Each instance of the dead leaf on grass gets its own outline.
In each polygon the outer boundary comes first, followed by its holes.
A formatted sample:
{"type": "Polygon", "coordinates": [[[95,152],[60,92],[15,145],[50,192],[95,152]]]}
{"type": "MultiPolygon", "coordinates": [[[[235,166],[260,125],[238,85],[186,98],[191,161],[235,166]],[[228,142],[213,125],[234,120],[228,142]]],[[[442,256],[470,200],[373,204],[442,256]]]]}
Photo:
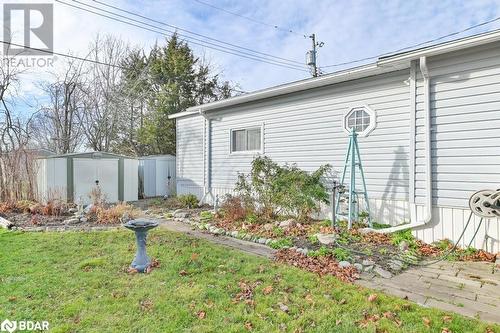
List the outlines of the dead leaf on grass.
{"type": "Polygon", "coordinates": [[[206,312],[204,311],[198,311],[197,313],[197,317],[200,319],[205,319],[206,315],[206,312]]]}
{"type": "Polygon", "coordinates": [[[244,325],[245,329],[249,331],[252,331],[253,327],[252,323],[250,322],[246,322],[244,325]]]}
{"type": "Polygon", "coordinates": [[[179,273],[180,276],[184,276],[188,275],[188,272],[185,270],[181,270],[179,273]]]}
{"type": "Polygon", "coordinates": [[[198,259],[199,255],[200,254],[194,253],[192,253],[191,257],[191,261],[196,261],[198,259]]]}
{"type": "Polygon", "coordinates": [[[140,302],[141,310],[146,312],[150,311],[153,307],[154,304],[153,304],[152,300],[148,299],[145,299],[140,302]]]}
{"type": "Polygon", "coordinates": [[[336,321],[336,326],[339,326],[342,322],[343,321],[339,319],[337,320],[336,321]]]}
{"type": "Polygon", "coordinates": [[[368,301],[370,302],[374,302],[376,299],[377,301],[378,295],[376,294],[370,294],[368,297],[368,301]]]}
{"type": "Polygon", "coordinates": [[[342,299],[337,303],[341,305],[346,304],[347,301],[343,298],[344,299],[342,299]]]}
{"type": "Polygon", "coordinates": [[[452,333],[452,332],[449,328],[445,327],[443,327],[441,333],[452,333]]]}
{"type": "Polygon", "coordinates": [[[422,317],[423,322],[426,327],[430,327],[431,321],[430,319],[426,317],[422,317]]]}
{"type": "Polygon", "coordinates": [[[452,321],[452,317],[447,315],[446,315],[442,317],[443,321],[443,322],[448,323],[452,321]]]}
{"type": "Polygon", "coordinates": [[[264,295],[268,295],[273,291],[273,287],[270,285],[268,286],[263,289],[263,293],[264,295]]]}

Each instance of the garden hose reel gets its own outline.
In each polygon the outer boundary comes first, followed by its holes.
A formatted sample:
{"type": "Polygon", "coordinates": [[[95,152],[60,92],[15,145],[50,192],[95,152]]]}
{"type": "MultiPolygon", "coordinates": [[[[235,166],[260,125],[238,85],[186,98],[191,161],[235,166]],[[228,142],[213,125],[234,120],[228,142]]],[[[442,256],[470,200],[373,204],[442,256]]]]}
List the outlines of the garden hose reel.
{"type": "Polygon", "coordinates": [[[500,189],[495,190],[481,190],[476,192],[470,197],[469,202],[469,206],[472,212],[476,215],[483,218],[500,218],[500,189]]]}

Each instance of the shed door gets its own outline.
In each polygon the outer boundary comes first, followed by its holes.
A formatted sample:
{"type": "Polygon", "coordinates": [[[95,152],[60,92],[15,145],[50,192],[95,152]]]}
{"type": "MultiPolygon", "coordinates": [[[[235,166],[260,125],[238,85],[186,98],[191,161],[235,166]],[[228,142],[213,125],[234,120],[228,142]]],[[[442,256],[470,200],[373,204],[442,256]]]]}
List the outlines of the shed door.
{"type": "Polygon", "coordinates": [[[76,202],[81,202],[86,204],[90,203],[90,194],[95,185],[97,179],[107,202],[113,203],[118,201],[118,159],[81,159],[75,158],[73,162],[73,172],[74,194],[74,198],[76,202]]]}
{"type": "Polygon", "coordinates": [[[157,195],[156,190],[156,165],[155,160],[145,159],[147,160],[143,160],[143,175],[144,193],[145,197],[154,197],[157,195]]]}

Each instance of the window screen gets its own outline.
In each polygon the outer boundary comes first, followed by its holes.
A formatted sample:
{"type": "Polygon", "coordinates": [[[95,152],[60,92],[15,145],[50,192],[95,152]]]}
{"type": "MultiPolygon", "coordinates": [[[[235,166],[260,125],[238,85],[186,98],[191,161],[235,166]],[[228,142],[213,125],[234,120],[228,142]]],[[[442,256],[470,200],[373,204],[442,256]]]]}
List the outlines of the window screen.
{"type": "Polygon", "coordinates": [[[232,152],[245,151],[256,151],[261,150],[261,128],[253,128],[249,129],[233,130],[232,133],[232,152]]]}
{"type": "Polygon", "coordinates": [[[349,129],[353,129],[358,133],[363,132],[370,124],[370,116],[367,112],[362,109],[356,109],[358,110],[353,110],[349,115],[347,121],[347,125],[349,129]]]}

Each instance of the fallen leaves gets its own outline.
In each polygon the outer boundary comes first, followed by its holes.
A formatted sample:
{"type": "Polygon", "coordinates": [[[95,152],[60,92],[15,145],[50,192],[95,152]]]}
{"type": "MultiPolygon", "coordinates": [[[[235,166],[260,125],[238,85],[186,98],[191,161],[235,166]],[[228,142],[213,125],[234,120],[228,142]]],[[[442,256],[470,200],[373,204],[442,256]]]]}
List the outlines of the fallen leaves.
{"type": "Polygon", "coordinates": [[[422,320],[424,324],[426,327],[430,327],[431,321],[430,319],[426,317],[422,317],[422,320]]]}
{"type": "Polygon", "coordinates": [[[239,289],[240,287],[240,292],[237,293],[233,300],[233,303],[237,303],[242,301],[246,303],[245,304],[253,306],[254,304],[253,298],[254,294],[254,290],[257,285],[261,284],[261,282],[259,281],[252,283],[247,282],[243,280],[242,280],[238,283],[239,289]]]}
{"type": "Polygon", "coordinates": [[[252,331],[253,327],[252,323],[250,322],[246,322],[244,325],[245,329],[249,331],[252,331]]]}
{"type": "Polygon", "coordinates": [[[206,312],[204,311],[198,311],[197,313],[197,317],[200,319],[205,319],[206,315],[206,312]]]}
{"type": "Polygon", "coordinates": [[[148,299],[143,299],[145,300],[140,301],[140,306],[141,310],[145,312],[149,312],[153,308],[154,304],[153,304],[152,300],[148,299]]]}
{"type": "Polygon", "coordinates": [[[447,315],[446,315],[442,317],[443,321],[443,322],[448,323],[452,321],[452,317],[447,315]]]}
{"type": "Polygon", "coordinates": [[[180,276],[187,276],[188,274],[188,272],[187,271],[183,269],[183,271],[182,269],[179,273],[180,276]]]}
{"type": "Polygon", "coordinates": [[[275,252],[275,260],[278,262],[284,263],[307,270],[311,272],[316,273],[321,276],[326,275],[333,275],[345,282],[352,282],[359,277],[357,270],[353,266],[345,268],[340,267],[335,259],[329,256],[315,257],[309,257],[295,251],[287,249],[283,249],[275,252]]]}
{"type": "Polygon", "coordinates": [[[264,295],[268,295],[272,293],[273,289],[274,288],[270,285],[268,286],[263,289],[263,293],[264,295]]]}
{"type": "Polygon", "coordinates": [[[372,303],[373,302],[377,300],[378,296],[377,294],[370,294],[367,299],[368,301],[372,303]]]}

